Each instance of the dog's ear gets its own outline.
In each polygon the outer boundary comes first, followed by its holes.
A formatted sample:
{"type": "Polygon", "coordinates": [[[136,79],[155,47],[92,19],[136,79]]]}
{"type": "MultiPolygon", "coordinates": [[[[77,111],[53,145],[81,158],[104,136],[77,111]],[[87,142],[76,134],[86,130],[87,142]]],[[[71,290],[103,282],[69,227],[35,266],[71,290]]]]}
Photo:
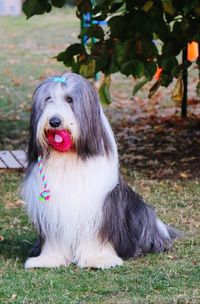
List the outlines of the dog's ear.
{"type": "Polygon", "coordinates": [[[85,159],[89,157],[111,152],[112,148],[106,129],[103,122],[101,112],[101,108],[99,102],[98,94],[90,83],[84,79],[81,84],[79,98],[78,102],[75,103],[74,108],[74,113],[76,117],[79,128],[80,133],[79,137],[77,141],[77,151],[79,156],[83,159],[85,159]]]}
{"type": "Polygon", "coordinates": [[[29,137],[28,154],[28,162],[29,164],[36,161],[38,157],[37,144],[36,139],[36,135],[37,127],[35,119],[35,112],[34,107],[33,107],[30,119],[29,133],[29,137]]]}
{"type": "Polygon", "coordinates": [[[28,159],[28,163],[29,165],[34,162],[37,161],[39,153],[41,153],[41,147],[38,145],[36,136],[37,132],[37,127],[39,118],[41,115],[41,110],[37,109],[38,106],[36,100],[37,102],[37,92],[35,91],[33,95],[33,99],[31,115],[30,120],[29,131],[29,135],[28,154],[27,152],[28,159]]]}

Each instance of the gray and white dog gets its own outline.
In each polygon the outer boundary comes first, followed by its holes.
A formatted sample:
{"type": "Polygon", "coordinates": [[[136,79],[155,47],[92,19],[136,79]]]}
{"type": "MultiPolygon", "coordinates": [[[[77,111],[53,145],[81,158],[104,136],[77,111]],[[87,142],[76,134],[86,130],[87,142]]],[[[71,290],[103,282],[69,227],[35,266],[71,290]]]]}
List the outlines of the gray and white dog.
{"type": "Polygon", "coordinates": [[[142,198],[131,189],[122,179],[119,172],[119,165],[117,148],[113,133],[100,105],[98,95],[92,85],[82,77],[73,73],[65,73],[59,78],[50,78],[41,83],[34,92],[32,112],[30,122],[30,137],[28,153],[28,167],[23,185],[23,197],[27,204],[28,213],[32,221],[39,231],[39,239],[34,248],[36,256],[28,258],[25,264],[25,268],[46,267],[57,267],[74,263],[81,267],[108,268],[123,264],[122,258],[134,257],[151,252],[162,252],[169,248],[178,234],[175,229],[165,224],[157,217],[153,208],[145,203],[142,198]],[[54,129],[68,130],[73,140],[73,148],[66,152],[59,152],[48,145],[46,131],[54,129]],[[42,188],[42,180],[38,170],[37,161],[39,155],[42,155],[43,165],[51,196],[48,202],[40,202],[37,197],[42,188]]]}

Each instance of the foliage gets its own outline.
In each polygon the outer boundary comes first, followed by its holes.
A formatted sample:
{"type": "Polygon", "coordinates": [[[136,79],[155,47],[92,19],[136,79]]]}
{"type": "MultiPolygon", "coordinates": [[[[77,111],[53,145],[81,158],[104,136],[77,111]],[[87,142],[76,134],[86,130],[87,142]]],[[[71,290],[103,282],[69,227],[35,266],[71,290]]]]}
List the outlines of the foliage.
{"type": "Polygon", "coordinates": [[[52,1],[44,0],[28,0],[23,3],[23,10],[27,17],[28,18],[32,17],[34,15],[38,14],[42,14],[46,12],[50,12],[52,8],[52,6],[59,7],[61,7],[65,5],[66,1],[64,0],[50,0],[52,1]]]}
{"type": "MultiPolygon", "coordinates": [[[[2,72],[0,75],[1,91],[0,96],[0,150],[26,149],[28,136],[28,128],[31,105],[32,92],[39,83],[50,76],[57,75],[62,72],[65,67],[53,58],[57,52],[61,52],[65,46],[77,41],[76,37],[72,37],[71,33],[76,33],[80,25],[79,20],[75,15],[75,9],[67,7],[61,9],[57,9],[51,14],[46,14],[42,16],[36,16],[26,21],[23,15],[17,18],[8,17],[1,20],[0,37],[1,44],[0,63],[0,69],[2,72]],[[66,37],[65,42],[63,37],[66,37]]],[[[146,84],[144,88],[138,92],[134,99],[130,99],[132,92],[132,88],[138,80],[133,80],[132,77],[127,78],[118,73],[112,75],[111,90],[111,99],[115,101],[108,111],[109,119],[113,124],[114,121],[118,122],[115,134],[121,133],[121,140],[118,137],[118,145],[121,141],[121,146],[126,150],[129,148],[132,153],[132,157],[140,155],[147,151],[154,156],[159,154],[151,150],[151,141],[150,146],[146,146],[143,140],[138,142],[130,134],[131,122],[141,128],[144,132],[138,135],[136,129],[131,130],[136,137],[144,139],[152,138],[150,133],[144,133],[149,130],[146,126],[151,121],[157,122],[168,121],[175,121],[174,126],[168,125],[164,127],[165,132],[167,138],[172,138],[177,144],[178,157],[173,154],[170,162],[166,164],[166,159],[169,154],[165,154],[164,161],[162,157],[158,158],[158,162],[150,168],[145,166],[143,160],[140,170],[151,173],[160,171],[160,166],[175,167],[174,160],[177,159],[176,164],[182,164],[180,155],[189,149],[190,153],[183,156],[189,159],[195,156],[197,160],[200,152],[200,144],[197,126],[196,135],[191,133],[189,125],[187,130],[183,129],[184,138],[181,137],[181,130],[177,131],[177,138],[170,135],[174,127],[179,125],[180,102],[171,102],[171,88],[160,87],[159,92],[152,97],[151,102],[146,102],[148,93],[153,81],[146,84]],[[139,151],[133,150],[135,143],[139,151]],[[123,115],[130,112],[130,118],[123,115]],[[183,144],[177,140],[182,138],[183,144]],[[137,120],[137,125],[133,122],[137,120]],[[125,133],[121,132],[123,128],[125,133]]],[[[188,112],[188,117],[194,120],[199,117],[200,109],[200,104],[195,102],[196,94],[194,88],[198,82],[198,69],[194,68],[190,74],[188,88],[189,103],[188,112]]],[[[109,77],[106,77],[104,86],[102,84],[100,92],[101,100],[105,103],[109,103],[109,96],[106,84],[109,85],[109,77]]],[[[165,142],[165,137],[160,139],[155,131],[155,135],[158,140],[155,144],[159,149],[159,143],[162,143],[164,147],[171,148],[171,142],[165,142]]],[[[198,171],[198,161],[191,160],[193,164],[187,166],[192,174],[198,171]]],[[[133,169],[137,165],[137,161],[133,160],[133,169]]],[[[103,82],[99,78],[98,85],[103,82]]]]}
{"type": "MultiPolygon", "coordinates": [[[[88,68],[88,76],[95,72],[96,73],[100,71],[107,75],[118,71],[127,76],[131,75],[135,78],[142,78],[134,92],[138,90],[147,81],[152,79],[158,66],[163,69],[160,78],[152,91],[160,86],[168,86],[174,77],[179,77],[183,69],[189,66],[191,62],[187,61],[180,63],[177,56],[187,47],[187,43],[193,41],[200,42],[200,4],[198,0],[185,1],[171,0],[98,0],[94,1],[86,0],[75,0],[77,7],[77,15],[82,22],[84,13],[92,12],[92,20],[88,23],[86,28],[82,28],[79,38],[82,39],[86,34],[88,38],[94,37],[95,41],[89,45],[77,44],[71,45],[63,52],[57,56],[58,60],[63,62],[66,66],[70,66],[74,72],[80,73],[88,68]],[[94,24],[93,20],[107,20],[108,26],[103,29],[98,24],[94,24]]],[[[67,2],[63,0],[25,0],[23,7],[25,14],[29,17],[35,14],[39,14],[50,11],[52,6],[62,7],[67,2]]]]}

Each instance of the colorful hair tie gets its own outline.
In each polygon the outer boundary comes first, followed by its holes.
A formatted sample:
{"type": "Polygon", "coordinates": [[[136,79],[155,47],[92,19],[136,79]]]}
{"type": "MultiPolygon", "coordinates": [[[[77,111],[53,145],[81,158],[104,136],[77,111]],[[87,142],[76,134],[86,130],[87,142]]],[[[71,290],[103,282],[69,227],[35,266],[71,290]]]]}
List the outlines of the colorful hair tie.
{"type": "Polygon", "coordinates": [[[56,77],[52,78],[52,81],[57,82],[59,82],[66,83],[66,79],[63,77],[56,77]]]}
{"type": "Polygon", "coordinates": [[[50,199],[50,190],[48,188],[47,181],[44,173],[42,161],[42,157],[41,154],[38,158],[38,164],[39,172],[43,182],[44,188],[42,192],[40,193],[39,200],[42,201],[46,201],[50,199]]]}

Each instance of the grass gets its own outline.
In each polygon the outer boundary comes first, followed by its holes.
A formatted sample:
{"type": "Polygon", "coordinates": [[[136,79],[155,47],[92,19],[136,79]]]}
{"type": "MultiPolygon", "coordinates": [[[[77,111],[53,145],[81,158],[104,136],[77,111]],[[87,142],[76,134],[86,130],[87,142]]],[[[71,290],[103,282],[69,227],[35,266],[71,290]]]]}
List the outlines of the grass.
{"type": "Polygon", "coordinates": [[[36,233],[28,220],[18,193],[22,175],[18,173],[3,173],[0,177],[0,188],[1,238],[5,238],[0,243],[0,303],[4,304],[11,303],[26,303],[31,304],[54,303],[58,304],[69,303],[118,303],[122,304],[129,303],[170,303],[200,303],[200,269],[199,258],[200,254],[199,221],[200,211],[198,207],[198,199],[200,195],[200,181],[181,181],[176,183],[169,181],[147,181],[137,175],[134,180],[134,187],[149,202],[155,206],[162,219],[185,231],[186,235],[184,239],[176,242],[172,251],[164,254],[152,254],[136,259],[127,260],[122,267],[109,270],[80,269],[73,265],[66,268],[62,267],[57,269],[24,270],[23,264],[29,250],[36,237],[36,233]]]}
{"type": "MultiPolygon", "coordinates": [[[[200,212],[199,208],[200,186],[200,180],[154,181],[148,180],[137,172],[132,174],[124,169],[124,174],[128,179],[130,184],[150,203],[155,206],[160,217],[167,222],[185,231],[186,235],[184,239],[175,243],[172,252],[158,255],[153,254],[133,260],[127,260],[122,267],[104,271],[87,269],[82,270],[73,265],[67,268],[32,270],[28,271],[24,270],[23,265],[29,250],[36,237],[36,233],[33,227],[29,223],[20,198],[20,186],[22,179],[22,174],[14,172],[0,172],[0,304],[12,303],[17,304],[48,304],[52,303],[61,304],[73,303],[138,304],[200,304],[200,229],[199,222],[200,212]]],[[[52,57],[64,49],[71,42],[75,41],[75,35],[79,29],[79,21],[75,19],[73,9],[66,8],[66,10],[57,10],[51,15],[39,16],[26,21],[24,16],[17,18],[1,17],[0,38],[1,42],[0,63],[1,72],[0,77],[0,149],[24,148],[27,143],[27,130],[31,104],[31,96],[35,86],[43,79],[66,69],[52,57]]],[[[116,85],[121,93],[131,91],[129,83],[122,83],[120,77],[116,76],[116,85]]]]}

